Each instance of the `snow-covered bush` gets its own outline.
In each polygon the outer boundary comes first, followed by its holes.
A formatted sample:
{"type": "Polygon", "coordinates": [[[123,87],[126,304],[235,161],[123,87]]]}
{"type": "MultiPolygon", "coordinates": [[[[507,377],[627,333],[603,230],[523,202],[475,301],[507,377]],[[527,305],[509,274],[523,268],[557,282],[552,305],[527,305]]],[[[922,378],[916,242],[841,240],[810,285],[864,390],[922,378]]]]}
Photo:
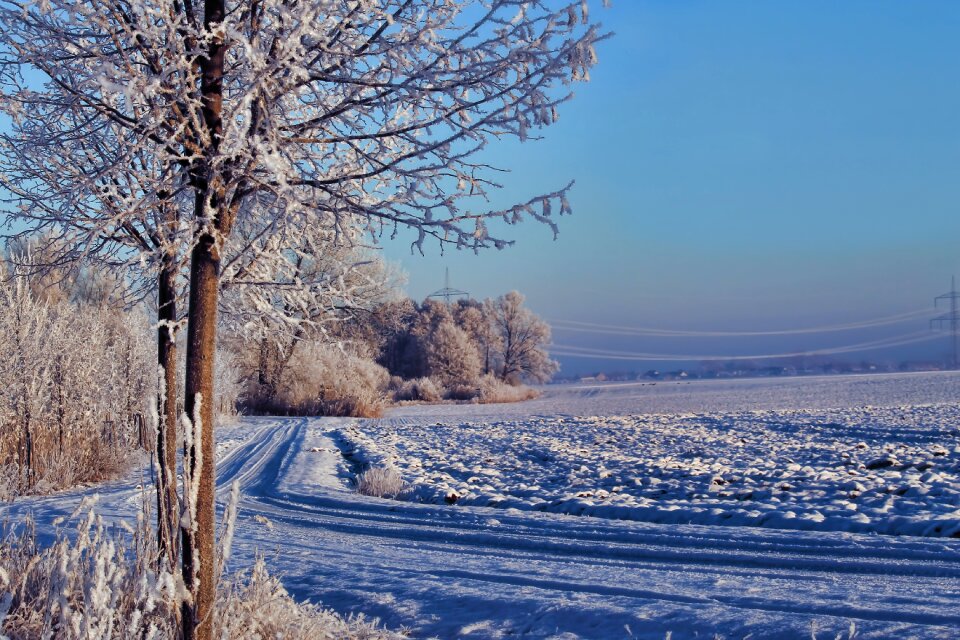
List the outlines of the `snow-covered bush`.
{"type": "Polygon", "coordinates": [[[346,618],[313,604],[296,602],[287,592],[278,578],[270,575],[262,558],[258,558],[249,576],[239,575],[218,593],[217,615],[219,620],[218,637],[225,639],[240,638],[299,640],[377,640],[398,639],[403,637],[380,628],[376,620],[368,621],[361,615],[346,618]]]}
{"type": "MultiPolygon", "coordinates": [[[[142,523],[126,532],[109,527],[90,510],[84,511],[74,532],[58,531],[54,545],[40,549],[33,525],[29,520],[0,541],[0,636],[14,640],[38,638],[123,640],[131,638],[173,640],[179,637],[177,618],[179,603],[177,599],[183,588],[179,575],[154,569],[153,531],[142,523]]],[[[278,638],[289,640],[336,639],[376,640],[401,637],[359,617],[345,618],[315,605],[295,602],[276,577],[270,576],[262,559],[258,560],[248,575],[241,573],[218,584],[216,604],[216,637],[225,639],[240,638],[271,640],[278,638]]]]}
{"type": "Polygon", "coordinates": [[[10,638],[58,638],[67,640],[93,638],[174,638],[176,633],[176,583],[172,574],[155,571],[144,550],[150,547],[151,534],[148,527],[139,527],[132,537],[111,534],[104,522],[90,510],[83,514],[73,535],[60,529],[53,545],[43,549],[39,547],[33,525],[29,520],[18,531],[9,533],[0,544],[0,632],[10,638]]]}
{"type": "Polygon", "coordinates": [[[481,378],[477,392],[477,399],[479,403],[484,404],[504,403],[521,402],[539,397],[540,393],[534,389],[526,386],[515,386],[504,382],[495,376],[488,374],[481,378]]]}
{"type": "Polygon", "coordinates": [[[540,392],[525,385],[516,386],[503,381],[491,373],[479,377],[475,382],[455,384],[444,387],[428,376],[401,382],[394,392],[394,399],[399,402],[407,401],[438,402],[445,400],[486,404],[521,402],[539,397],[540,392]]]}
{"type": "Polygon", "coordinates": [[[447,387],[444,398],[448,400],[459,401],[477,401],[479,393],[478,383],[470,384],[457,384],[447,387]]]}
{"type": "Polygon", "coordinates": [[[18,495],[19,489],[24,482],[24,480],[21,476],[20,468],[16,465],[12,464],[0,465],[0,502],[11,502],[18,495]]]}
{"type": "Polygon", "coordinates": [[[395,399],[398,401],[410,401],[439,402],[443,397],[443,393],[442,388],[437,385],[430,377],[423,377],[404,381],[395,392],[395,399]]]}
{"type": "Polygon", "coordinates": [[[406,484],[397,470],[392,467],[371,467],[357,477],[357,491],[364,495],[375,497],[395,499],[406,489],[406,484]]]}
{"type": "Polygon", "coordinates": [[[275,409],[281,412],[303,415],[328,415],[362,417],[379,417],[385,408],[387,388],[391,377],[384,368],[371,361],[348,353],[336,347],[315,343],[304,343],[294,354],[281,379],[280,388],[277,395],[275,409]]]}
{"type": "Polygon", "coordinates": [[[151,448],[153,437],[144,420],[144,401],[151,393],[155,368],[150,357],[148,324],[141,314],[88,303],[77,303],[63,297],[41,297],[27,276],[13,274],[0,265],[0,442],[1,494],[40,493],[110,477],[126,467],[130,454],[138,447],[151,448]]]}

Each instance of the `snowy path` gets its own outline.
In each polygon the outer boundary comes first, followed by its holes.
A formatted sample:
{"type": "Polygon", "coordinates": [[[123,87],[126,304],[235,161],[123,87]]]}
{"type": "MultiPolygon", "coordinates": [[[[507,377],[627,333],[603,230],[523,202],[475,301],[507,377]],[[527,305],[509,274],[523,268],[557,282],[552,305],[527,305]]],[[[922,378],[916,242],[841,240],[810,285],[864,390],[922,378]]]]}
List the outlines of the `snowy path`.
{"type": "Polygon", "coordinates": [[[675,638],[721,633],[728,637],[809,637],[811,627],[827,631],[826,638],[855,625],[861,637],[957,637],[960,627],[960,544],[919,538],[783,532],[729,527],[663,526],[473,508],[407,504],[366,498],[344,491],[346,468],[327,432],[338,421],[294,420],[271,427],[224,462],[221,483],[225,490],[242,460],[243,518],[240,548],[249,556],[255,548],[273,553],[290,589],[301,596],[316,598],[340,611],[367,611],[393,626],[409,626],[416,636],[456,637],[549,636],[564,632],[591,638],[630,637],[627,627],[638,637],[662,638],[669,629],[675,638]],[[327,485],[304,493],[302,479],[289,483],[289,473],[306,468],[326,469],[327,485]],[[271,520],[272,529],[251,519],[254,514],[271,520]],[[304,457],[320,458],[306,465],[304,457]]]}
{"type": "MultiPolygon", "coordinates": [[[[218,465],[219,499],[224,502],[234,479],[240,481],[242,498],[232,565],[246,566],[259,550],[296,596],[318,601],[340,612],[377,616],[389,627],[410,629],[412,637],[661,638],[670,630],[673,638],[810,638],[813,629],[819,638],[847,637],[853,627],[858,638],[960,638],[960,541],[951,539],[797,531],[725,526],[663,525],[490,508],[406,503],[362,497],[349,489],[351,470],[333,434],[351,423],[343,419],[250,419],[220,434],[224,443],[218,465]]],[[[0,519],[20,517],[33,510],[42,524],[69,513],[89,491],[78,491],[49,498],[23,500],[0,507],[0,519]]],[[[101,486],[99,511],[109,517],[133,517],[142,492],[131,482],[101,486]]]]}

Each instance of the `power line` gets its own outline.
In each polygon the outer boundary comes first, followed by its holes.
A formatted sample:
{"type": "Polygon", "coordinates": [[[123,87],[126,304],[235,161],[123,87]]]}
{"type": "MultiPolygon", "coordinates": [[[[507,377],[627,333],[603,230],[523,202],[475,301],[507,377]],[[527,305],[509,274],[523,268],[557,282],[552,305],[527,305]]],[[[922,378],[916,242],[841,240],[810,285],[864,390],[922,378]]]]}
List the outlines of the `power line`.
{"type": "Polygon", "coordinates": [[[951,289],[948,293],[938,296],[934,299],[935,306],[939,306],[939,302],[943,300],[948,300],[950,305],[950,311],[935,318],[929,321],[932,329],[935,326],[943,331],[945,325],[949,326],[952,344],[952,357],[951,366],[954,370],[958,368],[958,333],[960,333],[960,310],[958,310],[958,300],[960,300],[960,293],[957,292],[955,284],[955,276],[951,281],[951,289]]]}
{"type": "Polygon", "coordinates": [[[758,331],[720,331],[710,330],[702,331],[665,329],[646,327],[634,327],[565,320],[556,320],[550,321],[554,328],[561,331],[606,334],[669,337],[738,337],[790,335],[837,332],[900,324],[930,315],[932,310],[924,309],[866,320],[858,322],[793,329],[758,331]]]}
{"type": "Polygon", "coordinates": [[[570,357],[637,361],[727,361],[777,359],[795,357],[832,355],[874,350],[929,341],[935,337],[924,331],[838,347],[772,354],[734,355],[659,354],[657,353],[631,352],[586,348],[559,344],[549,345],[550,354],[570,357]]]}

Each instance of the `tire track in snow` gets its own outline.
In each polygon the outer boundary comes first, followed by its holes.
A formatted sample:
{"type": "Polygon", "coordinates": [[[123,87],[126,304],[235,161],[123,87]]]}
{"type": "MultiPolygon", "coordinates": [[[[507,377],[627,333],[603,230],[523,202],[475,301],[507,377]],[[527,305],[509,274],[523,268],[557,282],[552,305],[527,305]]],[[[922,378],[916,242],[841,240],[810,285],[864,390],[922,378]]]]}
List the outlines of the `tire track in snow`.
{"type": "MultiPolygon", "coordinates": [[[[355,604],[381,592],[395,599],[412,598],[430,609],[464,591],[479,591],[505,607],[522,600],[515,593],[542,592],[529,616],[537,618],[546,602],[571,596],[641,602],[672,614],[690,610],[722,627],[739,617],[743,629],[754,630],[772,615],[782,628],[808,632],[811,619],[843,630],[854,619],[863,633],[901,631],[902,626],[925,629],[923,637],[952,637],[960,631],[960,615],[952,614],[960,600],[960,547],[937,540],[762,530],[727,527],[654,525],[549,514],[507,512],[486,508],[412,504],[366,498],[351,492],[320,489],[310,496],[276,489],[302,449],[307,430],[325,431],[327,425],[292,419],[264,432],[268,441],[252,445],[245,454],[243,512],[265,516],[276,525],[275,530],[250,532],[251,538],[287,551],[297,550],[303,560],[282,568],[292,589],[304,595],[322,595],[325,604],[355,604]],[[358,574],[330,567],[324,552],[358,566],[374,564],[358,574]],[[856,602],[869,589],[900,602],[899,608],[882,607],[879,601],[856,602]],[[709,581],[731,581],[744,585],[733,594],[703,587],[709,581]],[[697,576],[681,588],[664,588],[675,576],[697,576]],[[333,580],[311,580],[312,573],[335,576],[333,580]],[[657,587],[632,585],[639,577],[657,587]],[[791,591],[803,595],[798,600],[782,597],[791,591]]],[[[382,611],[389,622],[409,625],[418,631],[441,634],[452,630],[442,622],[423,621],[423,613],[405,614],[409,604],[382,611]]]]}
{"type": "MultiPolygon", "coordinates": [[[[334,442],[324,434],[344,421],[295,419],[253,422],[244,440],[223,454],[218,462],[218,506],[223,507],[234,479],[240,482],[242,494],[233,565],[249,564],[257,552],[266,552],[292,592],[343,612],[375,614],[391,627],[408,626],[417,637],[558,637],[562,631],[583,638],[625,638],[628,624],[634,637],[662,639],[668,629],[676,639],[698,636],[785,638],[808,637],[815,622],[821,637],[834,637],[855,622],[859,638],[960,638],[960,557],[960,544],[942,539],[817,533],[736,527],[662,525],[479,507],[410,504],[364,497],[350,491],[333,489],[334,481],[311,492],[283,489],[285,478],[317,456],[338,456],[334,442]],[[272,529],[252,520],[260,514],[273,523],[272,529]]],[[[16,520],[33,510],[41,523],[71,512],[90,488],[49,497],[26,499],[0,508],[0,516],[16,520]]],[[[131,480],[101,487],[99,512],[108,517],[135,517],[141,489],[131,480]]]]}

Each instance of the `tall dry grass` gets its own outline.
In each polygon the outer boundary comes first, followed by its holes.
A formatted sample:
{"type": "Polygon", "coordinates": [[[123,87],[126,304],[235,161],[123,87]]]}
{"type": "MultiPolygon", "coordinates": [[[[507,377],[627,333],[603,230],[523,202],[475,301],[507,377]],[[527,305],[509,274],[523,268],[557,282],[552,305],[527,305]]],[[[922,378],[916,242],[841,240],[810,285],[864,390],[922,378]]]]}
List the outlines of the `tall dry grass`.
{"type": "MultiPolygon", "coordinates": [[[[32,520],[7,529],[0,545],[0,636],[16,640],[55,638],[65,640],[126,640],[133,637],[148,640],[176,640],[179,632],[177,620],[180,602],[187,595],[178,573],[157,568],[153,532],[140,517],[135,527],[110,527],[86,504],[70,519],[73,527],[59,526],[53,544],[41,548],[32,520]]],[[[383,640],[403,637],[359,616],[344,617],[316,605],[296,602],[285,590],[280,580],[270,574],[263,559],[259,557],[249,572],[241,572],[219,582],[215,610],[216,637],[221,639],[284,640],[383,640]]],[[[221,539],[221,567],[228,557],[233,528],[229,521],[223,530],[232,532],[221,539]]]]}
{"type": "Polygon", "coordinates": [[[33,290],[27,277],[11,275],[0,265],[0,499],[8,500],[25,493],[45,493],[77,484],[105,480],[128,468],[131,451],[152,445],[153,437],[145,419],[145,400],[155,387],[155,367],[150,356],[151,341],[146,318],[135,312],[126,313],[89,303],[76,303],[66,299],[48,300],[33,290]]]}

